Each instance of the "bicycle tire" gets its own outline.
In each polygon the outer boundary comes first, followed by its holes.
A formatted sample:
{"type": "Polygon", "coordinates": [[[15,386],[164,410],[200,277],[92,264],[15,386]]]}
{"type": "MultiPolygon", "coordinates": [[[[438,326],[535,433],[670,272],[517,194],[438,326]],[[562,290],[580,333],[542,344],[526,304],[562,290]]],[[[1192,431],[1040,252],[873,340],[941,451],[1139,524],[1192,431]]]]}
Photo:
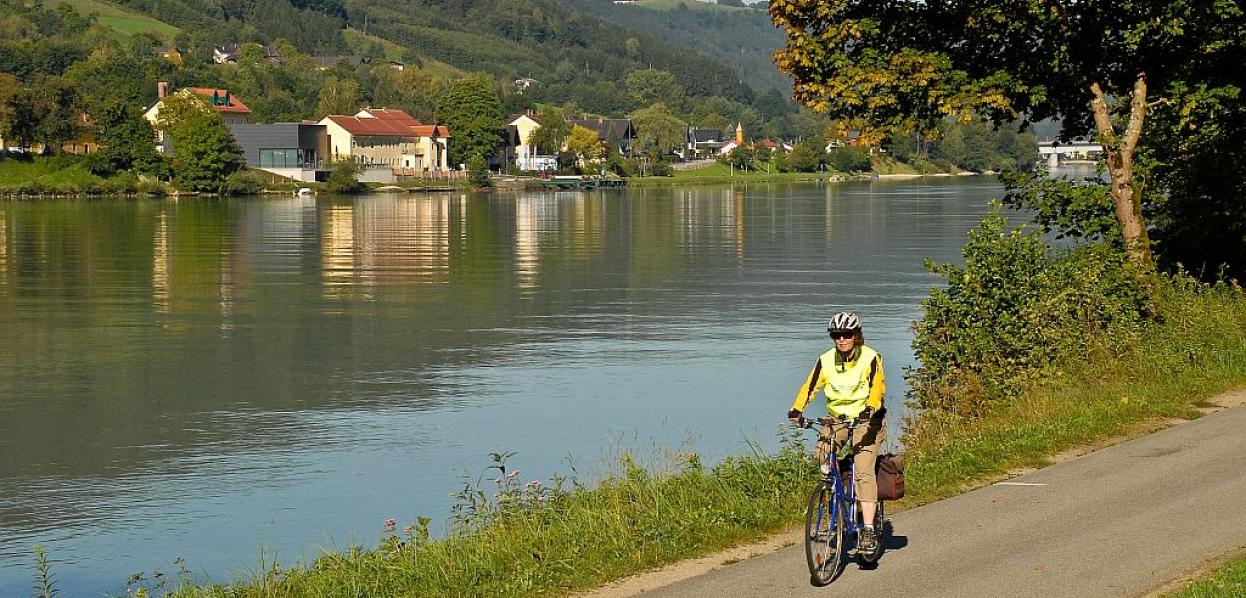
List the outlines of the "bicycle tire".
{"type": "Polygon", "coordinates": [[[844,511],[842,505],[838,508],[832,508],[835,498],[833,485],[825,482],[820,482],[811,494],[806,514],[805,537],[805,550],[812,584],[816,586],[824,586],[830,583],[839,572],[844,550],[844,511]]]}
{"type": "MultiPolygon", "coordinates": [[[[874,564],[881,558],[883,551],[884,539],[886,535],[884,505],[884,501],[878,500],[874,520],[874,524],[876,536],[876,542],[874,550],[867,553],[862,553],[858,555],[862,562],[866,564],[874,564]]],[[[861,519],[860,514],[857,519],[861,519]]]]}

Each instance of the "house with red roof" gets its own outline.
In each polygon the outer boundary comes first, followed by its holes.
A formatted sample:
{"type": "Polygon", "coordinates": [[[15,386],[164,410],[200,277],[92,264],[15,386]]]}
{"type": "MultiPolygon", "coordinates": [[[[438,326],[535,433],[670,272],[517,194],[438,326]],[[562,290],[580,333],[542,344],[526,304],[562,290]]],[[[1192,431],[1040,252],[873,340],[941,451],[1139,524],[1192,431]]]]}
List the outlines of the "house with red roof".
{"type": "Polygon", "coordinates": [[[401,176],[416,176],[422,172],[439,172],[449,170],[447,154],[450,132],[444,125],[427,125],[400,110],[379,108],[366,108],[353,115],[328,115],[318,123],[325,126],[329,139],[329,151],[333,160],[349,159],[364,165],[366,170],[359,180],[390,182],[401,176]]]}
{"type": "MultiPolygon", "coordinates": [[[[183,96],[196,95],[204,99],[212,109],[220,114],[226,124],[243,124],[249,122],[251,111],[238,97],[231,94],[228,90],[205,87],[190,87],[179,90],[174,94],[183,96]]],[[[158,85],[158,101],[144,113],[145,118],[154,124],[158,121],[159,113],[168,94],[168,84],[161,81],[158,85]]]]}
{"type": "MultiPolygon", "coordinates": [[[[226,125],[245,124],[250,120],[251,110],[238,98],[225,89],[221,89],[205,87],[190,87],[175,91],[174,95],[185,97],[192,96],[197,96],[205,100],[208,106],[220,115],[226,125]]],[[[158,99],[156,103],[145,111],[144,116],[157,130],[157,149],[163,153],[169,149],[165,141],[164,131],[159,130],[160,113],[165,103],[165,98],[169,96],[167,82],[158,82],[158,99]]]]}

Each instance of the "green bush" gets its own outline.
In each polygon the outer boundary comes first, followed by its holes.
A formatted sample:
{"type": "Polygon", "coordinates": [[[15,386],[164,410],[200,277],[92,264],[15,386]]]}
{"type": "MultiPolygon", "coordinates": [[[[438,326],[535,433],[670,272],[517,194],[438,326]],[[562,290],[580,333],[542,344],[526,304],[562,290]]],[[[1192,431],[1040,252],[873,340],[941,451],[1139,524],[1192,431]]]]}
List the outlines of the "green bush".
{"type": "Polygon", "coordinates": [[[657,176],[668,177],[673,175],[673,168],[669,162],[661,161],[657,161],[650,164],[649,173],[652,176],[657,176]]]}
{"type": "Polygon", "coordinates": [[[244,169],[235,172],[227,177],[221,191],[223,195],[229,195],[233,196],[244,195],[253,195],[258,193],[263,189],[264,183],[262,176],[254,170],[244,169]]]}
{"type": "Polygon", "coordinates": [[[492,186],[492,181],[485,157],[475,153],[468,161],[467,164],[469,172],[469,177],[472,184],[477,187],[488,187],[492,186]]]}
{"type": "Polygon", "coordinates": [[[326,182],[326,190],[332,193],[358,193],[364,189],[364,185],[357,180],[357,176],[360,169],[360,165],[350,160],[343,160],[334,164],[333,168],[326,182]]]}
{"type": "Polygon", "coordinates": [[[162,196],[167,194],[166,186],[158,180],[147,178],[140,178],[135,186],[135,191],[139,193],[156,196],[162,196]]]}
{"type": "Polygon", "coordinates": [[[869,151],[863,148],[847,146],[835,147],[828,153],[827,160],[829,165],[835,170],[841,172],[851,172],[868,171],[872,168],[869,151]]]}
{"type": "Polygon", "coordinates": [[[964,266],[926,264],[930,270],[946,280],[946,287],[936,288],[922,305],[923,317],[915,325],[914,352],[922,365],[910,374],[913,404],[922,410],[935,409],[966,415],[981,415],[996,400],[1014,396],[1031,382],[1060,374],[1060,365],[1087,353],[1092,344],[1125,344],[1135,339],[1146,314],[1146,295],[1120,249],[1097,243],[1059,251],[1045,243],[1036,229],[1009,229],[996,203],[995,211],[969,232],[969,241],[963,249],[964,266]]]}

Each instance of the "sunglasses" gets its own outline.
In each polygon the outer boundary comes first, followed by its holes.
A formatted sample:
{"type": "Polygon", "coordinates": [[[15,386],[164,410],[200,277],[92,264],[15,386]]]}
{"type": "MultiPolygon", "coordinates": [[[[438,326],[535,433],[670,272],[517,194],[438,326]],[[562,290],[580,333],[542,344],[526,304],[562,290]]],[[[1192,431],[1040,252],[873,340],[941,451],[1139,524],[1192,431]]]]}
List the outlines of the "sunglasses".
{"type": "Polygon", "coordinates": [[[829,334],[832,339],[838,340],[851,338],[855,338],[855,332],[851,331],[831,331],[829,334]]]}

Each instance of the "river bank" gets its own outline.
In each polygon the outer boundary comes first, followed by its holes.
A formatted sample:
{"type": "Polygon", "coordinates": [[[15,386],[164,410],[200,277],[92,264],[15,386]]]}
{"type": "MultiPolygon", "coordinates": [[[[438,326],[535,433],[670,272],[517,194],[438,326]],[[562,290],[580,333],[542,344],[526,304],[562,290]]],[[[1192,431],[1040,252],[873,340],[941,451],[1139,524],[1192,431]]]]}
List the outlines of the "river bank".
{"type": "MultiPolygon", "coordinates": [[[[588,486],[577,480],[545,488],[513,482],[503,461],[498,464],[499,485],[465,489],[457,513],[468,514],[457,531],[444,538],[429,538],[425,520],[387,536],[378,548],[326,554],[310,566],[274,567],[229,586],[187,584],[176,591],[179,596],[275,596],[336,595],[363,587],[369,595],[400,596],[564,594],[591,588],[634,573],[767,538],[799,521],[812,472],[804,445],[789,435],[779,453],[756,453],[728,459],[717,467],[705,467],[694,453],[683,453],[665,469],[646,469],[625,458],[615,473],[588,486]]],[[[892,506],[901,509],[945,498],[1088,449],[1168,425],[1172,420],[1198,417],[1210,398],[1246,383],[1246,298],[1236,286],[1207,287],[1177,282],[1166,286],[1161,301],[1162,320],[1147,324],[1122,352],[1095,354],[1080,362],[1064,364],[1063,374],[981,418],[961,420],[938,429],[926,428],[908,452],[909,497],[892,506]]]]}
{"type": "MultiPolygon", "coordinates": [[[[282,180],[261,171],[246,170],[230,180],[221,192],[180,192],[169,183],[136,177],[127,172],[105,178],[91,174],[76,156],[56,156],[51,158],[37,157],[26,160],[0,159],[0,199],[14,201],[81,199],[136,199],[168,196],[275,195],[292,193],[304,188],[323,193],[325,187],[323,183],[282,180]]],[[[629,177],[625,179],[629,187],[658,187],[750,183],[841,182],[859,180],[902,180],[929,177],[968,176],[993,173],[892,173],[889,167],[885,173],[796,172],[734,171],[721,164],[714,164],[705,168],[673,171],[672,176],[629,177]]],[[[413,180],[391,184],[367,183],[358,194],[381,193],[400,191],[414,192],[470,190],[475,187],[468,181],[413,180]]],[[[505,176],[494,176],[495,184],[500,188],[525,188],[524,180],[505,176]]]]}

